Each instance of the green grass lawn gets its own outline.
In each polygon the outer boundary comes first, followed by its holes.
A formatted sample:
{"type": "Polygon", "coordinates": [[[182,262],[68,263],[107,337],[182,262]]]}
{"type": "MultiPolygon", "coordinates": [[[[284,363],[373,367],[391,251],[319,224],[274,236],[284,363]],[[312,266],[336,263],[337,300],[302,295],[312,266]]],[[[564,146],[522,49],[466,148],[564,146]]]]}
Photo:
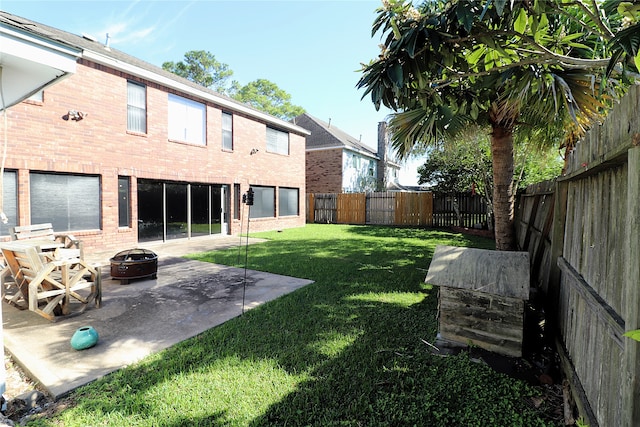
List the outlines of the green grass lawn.
{"type": "MultiPolygon", "coordinates": [[[[270,241],[248,247],[248,268],[315,280],[315,283],[252,310],[239,317],[74,392],[71,406],[54,418],[38,420],[30,425],[101,426],[438,426],[546,426],[543,415],[533,411],[525,401],[537,391],[521,382],[494,372],[483,364],[473,363],[466,354],[446,358],[432,355],[424,341],[433,342],[436,334],[437,292],[423,283],[436,244],[493,248],[493,241],[432,230],[362,226],[312,225],[302,228],[254,235],[270,241]]],[[[245,248],[193,255],[195,259],[230,265],[244,265],[245,248]]]]}

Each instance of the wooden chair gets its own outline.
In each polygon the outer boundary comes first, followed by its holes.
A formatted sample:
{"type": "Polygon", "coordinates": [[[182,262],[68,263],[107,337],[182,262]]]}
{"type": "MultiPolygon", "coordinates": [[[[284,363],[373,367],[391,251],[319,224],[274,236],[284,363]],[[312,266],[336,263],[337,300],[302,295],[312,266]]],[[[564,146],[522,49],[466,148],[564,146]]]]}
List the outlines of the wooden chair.
{"type": "Polygon", "coordinates": [[[10,234],[12,241],[28,241],[51,242],[51,247],[47,248],[45,243],[38,246],[43,250],[53,250],[58,249],[65,254],[66,258],[76,257],[84,260],[83,246],[82,241],[67,233],[55,233],[51,223],[36,224],[21,226],[17,226],[10,229],[10,234]]]}
{"type": "Polygon", "coordinates": [[[38,247],[27,242],[8,242],[1,245],[2,253],[12,274],[21,299],[12,298],[17,306],[28,309],[52,321],[56,320],[56,316],[66,316],[83,312],[89,303],[94,302],[98,309],[101,304],[101,279],[99,270],[89,265],[85,261],[78,258],[59,260],[49,260],[38,252],[38,247]]]}

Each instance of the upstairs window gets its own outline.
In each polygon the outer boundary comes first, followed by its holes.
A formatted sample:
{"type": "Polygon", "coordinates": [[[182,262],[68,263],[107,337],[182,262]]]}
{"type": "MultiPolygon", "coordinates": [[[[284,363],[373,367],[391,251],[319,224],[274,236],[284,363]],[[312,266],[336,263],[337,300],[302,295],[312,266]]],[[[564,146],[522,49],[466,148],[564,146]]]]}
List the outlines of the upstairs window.
{"type": "Polygon", "coordinates": [[[222,115],[222,149],[232,151],[233,149],[233,118],[232,114],[223,112],[222,115]]]}
{"type": "Polygon", "coordinates": [[[146,87],[140,84],[128,81],[127,84],[127,130],[132,132],[143,133],[147,133],[146,114],[146,87]]]}
{"type": "Polygon", "coordinates": [[[266,129],[267,144],[266,151],[272,153],[288,155],[289,153],[289,133],[268,127],[266,129]]]}
{"type": "Polygon", "coordinates": [[[206,125],[206,109],[204,104],[171,94],[169,94],[168,103],[168,138],[173,141],[185,142],[200,145],[206,145],[205,133],[206,125]]]}

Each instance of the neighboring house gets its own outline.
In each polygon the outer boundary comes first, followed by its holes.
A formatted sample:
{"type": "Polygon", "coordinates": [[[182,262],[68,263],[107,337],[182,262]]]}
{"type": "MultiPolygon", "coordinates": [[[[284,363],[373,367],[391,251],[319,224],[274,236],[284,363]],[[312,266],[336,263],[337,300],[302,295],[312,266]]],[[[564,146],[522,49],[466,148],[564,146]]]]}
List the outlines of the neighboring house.
{"type": "Polygon", "coordinates": [[[385,189],[397,182],[399,166],[391,156],[384,122],[379,124],[378,147],[377,153],[370,147],[331,124],[305,113],[292,120],[295,124],[309,130],[311,134],[306,138],[306,193],[331,193],[375,191],[385,189]]]}
{"type": "MultiPolygon", "coordinates": [[[[305,129],[251,108],[96,41],[75,35],[0,11],[0,31],[17,39],[30,37],[55,44],[73,53],[74,74],[7,110],[6,155],[2,177],[2,211],[8,216],[8,223],[0,225],[0,235],[7,239],[9,226],[51,222],[56,231],[70,231],[84,242],[87,250],[107,250],[134,247],[145,241],[240,233],[250,219],[252,232],[304,226],[305,162],[305,129]],[[242,197],[250,187],[255,191],[254,206],[242,204],[242,197]]],[[[4,88],[22,83],[31,72],[22,75],[2,76],[4,88]]],[[[4,62],[4,38],[0,50],[4,62]]]]}

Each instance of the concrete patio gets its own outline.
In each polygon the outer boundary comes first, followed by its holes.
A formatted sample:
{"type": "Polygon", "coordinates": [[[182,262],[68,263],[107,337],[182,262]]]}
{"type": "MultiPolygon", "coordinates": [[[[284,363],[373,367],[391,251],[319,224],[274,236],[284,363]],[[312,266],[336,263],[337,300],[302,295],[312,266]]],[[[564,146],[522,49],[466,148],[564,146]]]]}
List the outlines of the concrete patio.
{"type": "MultiPolygon", "coordinates": [[[[184,259],[181,255],[209,250],[245,245],[247,240],[232,236],[219,236],[189,240],[138,245],[155,252],[159,258],[157,280],[141,279],[124,286],[109,276],[109,259],[116,253],[88,255],[87,259],[102,266],[103,303],[100,309],[90,307],[82,314],[52,323],[32,312],[20,310],[7,304],[2,304],[5,349],[11,354],[15,362],[56,399],[76,388],[218,325],[243,313],[243,293],[245,311],[307,285],[313,281],[248,270],[242,269],[184,259]],[[100,335],[97,346],[77,352],[70,346],[70,338],[79,327],[92,325],[100,335]]],[[[259,239],[249,239],[249,244],[258,243],[259,239]]],[[[243,257],[245,248],[240,248],[243,257]]]]}

